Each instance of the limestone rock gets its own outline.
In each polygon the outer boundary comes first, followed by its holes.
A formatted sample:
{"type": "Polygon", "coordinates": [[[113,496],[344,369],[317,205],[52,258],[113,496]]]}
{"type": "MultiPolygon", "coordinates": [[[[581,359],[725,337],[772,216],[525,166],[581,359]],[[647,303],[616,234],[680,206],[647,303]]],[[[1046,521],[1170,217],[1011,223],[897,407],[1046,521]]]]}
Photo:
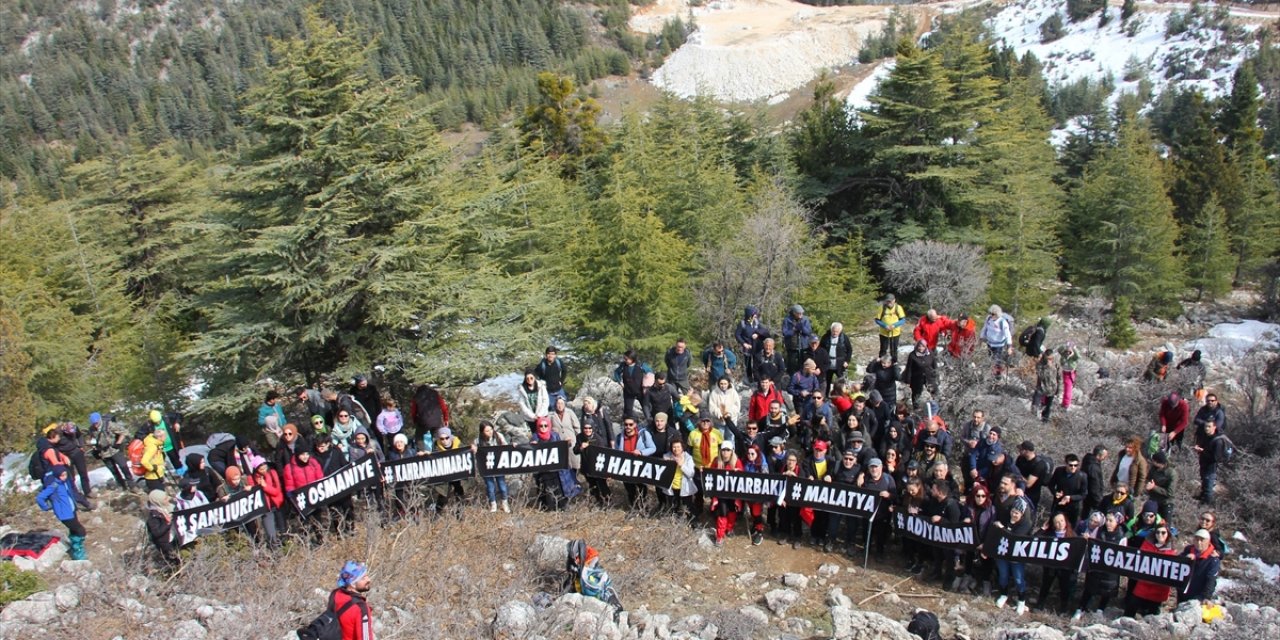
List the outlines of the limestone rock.
{"type": "Polygon", "coordinates": [[[1064,634],[1059,630],[1043,625],[1038,626],[1010,629],[998,629],[992,639],[994,640],[1065,640],[1064,634]]]}
{"type": "Polygon", "coordinates": [[[828,593],[826,604],[829,606],[841,606],[852,609],[853,605],[852,600],[848,596],[844,595],[842,589],[838,587],[834,587],[828,593]]]}
{"type": "Polygon", "coordinates": [[[795,573],[787,573],[782,576],[782,582],[785,586],[800,589],[808,588],[809,578],[803,574],[795,573]]]}
{"type": "Polygon", "coordinates": [[[204,640],[208,635],[208,631],[198,622],[194,620],[184,620],[178,624],[169,637],[173,640],[204,640]]]}
{"type": "Polygon", "coordinates": [[[844,606],[837,606],[830,609],[833,625],[833,640],[920,640],[908,632],[903,624],[886,616],[870,611],[858,611],[844,606]]]}
{"type": "Polygon", "coordinates": [[[744,607],[739,610],[739,614],[744,618],[761,627],[765,626],[769,623],[768,613],[757,606],[750,605],[744,607]]]}
{"type": "MultiPolygon", "coordinates": [[[[531,604],[518,600],[514,600],[505,603],[498,608],[491,629],[495,640],[517,640],[525,637],[537,619],[537,612],[531,604]]],[[[541,538],[546,536],[537,536],[541,538]]]]}
{"type": "Polygon", "coordinates": [[[818,576],[829,578],[838,574],[840,570],[840,566],[833,563],[825,563],[820,565],[817,571],[818,576]]]}
{"type": "Polygon", "coordinates": [[[539,570],[546,571],[555,571],[563,569],[567,556],[567,548],[568,540],[562,537],[537,534],[525,553],[529,559],[533,561],[539,570]]]}
{"type": "Polygon", "coordinates": [[[785,617],[786,611],[796,604],[800,599],[800,594],[793,590],[789,589],[775,589],[765,594],[765,603],[772,612],[779,617],[785,617]]]}
{"type": "Polygon", "coordinates": [[[67,546],[64,544],[53,544],[40,556],[36,558],[21,557],[21,556],[13,558],[14,565],[18,568],[25,571],[35,571],[42,572],[47,571],[60,564],[67,557],[67,546]]]}
{"type": "Polygon", "coordinates": [[[72,560],[68,559],[62,561],[59,565],[60,571],[75,576],[79,576],[93,569],[93,563],[89,560],[72,560]]]}
{"type": "Polygon", "coordinates": [[[58,587],[54,593],[54,600],[57,608],[63,611],[68,611],[76,608],[80,603],[81,591],[78,586],[71,584],[67,584],[58,587]]]}
{"type": "Polygon", "coordinates": [[[0,614],[0,622],[13,623],[23,623],[37,625],[47,624],[57,619],[59,613],[54,598],[47,592],[40,592],[26,599],[10,603],[0,614]]]}

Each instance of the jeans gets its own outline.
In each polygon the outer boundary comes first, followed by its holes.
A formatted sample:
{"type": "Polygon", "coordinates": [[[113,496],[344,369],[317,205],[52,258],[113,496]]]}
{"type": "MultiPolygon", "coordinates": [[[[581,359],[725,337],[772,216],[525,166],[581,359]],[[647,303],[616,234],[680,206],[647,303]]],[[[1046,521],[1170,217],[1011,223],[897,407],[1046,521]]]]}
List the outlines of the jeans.
{"type": "Polygon", "coordinates": [[[484,479],[487,497],[489,502],[496,502],[498,498],[496,494],[500,492],[502,501],[508,499],[508,488],[505,476],[495,476],[493,477],[485,477],[484,479]]]}
{"type": "Polygon", "coordinates": [[[1206,472],[1202,470],[1201,477],[1201,494],[1200,501],[1205,504],[1212,505],[1214,501],[1214,495],[1216,484],[1216,479],[1217,473],[1215,468],[1206,472]]]}
{"type": "Polygon", "coordinates": [[[988,345],[993,365],[994,371],[997,376],[1002,375],[1007,367],[1008,363],[1008,345],[1002,345],[998,346],[988,345]]]}
{"type": "Polygon", "coordinates": [[[1024,600],[1027,589],[1025,577],[1025,563],[1012,562],[1002,559],[997,558],[996,562],[998,578],[998,585],[1003,595],[1007,595],[1007,591],[1011,577],[1016,590],[1018,600],[1024,600]]]}

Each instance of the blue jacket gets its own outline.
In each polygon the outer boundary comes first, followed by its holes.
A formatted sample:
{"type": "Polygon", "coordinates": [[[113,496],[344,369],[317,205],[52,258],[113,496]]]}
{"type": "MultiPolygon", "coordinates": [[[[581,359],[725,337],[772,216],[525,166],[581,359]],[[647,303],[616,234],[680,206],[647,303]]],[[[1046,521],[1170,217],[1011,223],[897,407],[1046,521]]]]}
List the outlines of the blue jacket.
{"type": "MultiPolygon", "coordinates": [[[[656,452],[656,446],[650,433],[647,429],[637,428],[638,436],[635,453],[640,455],[651,456],[656,452]]],[[[624,446],[625,432],[618,434],[615,439],[614,448],[618,450],[624,450],[624,446]]]]}
{"type": "Polygon", "coordinates": [[[722,377],[727,376],[730,371],[736,367],[737,363],[737,359],[733,352],[726,347],[720,356],[716,355],[713,348],[709,348],[704,351],[702,358],[703,365],[709,369],[709,380],[713,382],[717,381],[722,377]]]}
{"type": "Polygon", "coordinates": [[[789,350],[800,350],[808,347],[809,339],[815,336],[810,319],[807,315],[798,320],[789,312],[782,322],[782,334],[785,348],[789,350]]]}
{"type": "Polygon", "coordinates": [[[50,474],[46,474],[44,481],[44,487],[36,497],[37,505],[46,512],[52,509],[56,517],[60,520],[69,520],[76,517],[76,502],[70,478],[63,480],[56,479],[50,474]]]}
{"type": "Polygon", "coordinates": [[[265,425],[266,418],[272,415],[276,415],[277,419],[276,429],[283,428],[287,421],[283,411],[279,404],[273,406],[264,403],[259,407],[257,423],[260,427],[265,425]]]}

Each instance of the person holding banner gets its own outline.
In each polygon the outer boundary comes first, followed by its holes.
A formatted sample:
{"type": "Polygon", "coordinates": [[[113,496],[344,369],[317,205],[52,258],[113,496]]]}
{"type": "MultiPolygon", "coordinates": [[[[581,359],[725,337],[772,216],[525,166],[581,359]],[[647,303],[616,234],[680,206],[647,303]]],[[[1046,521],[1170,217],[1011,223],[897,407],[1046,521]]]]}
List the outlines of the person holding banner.
{"type": "Polygon", "coordinates": [[[265,459],[259,457],[254,460],[255,466],[253,476],[253,483],[262,489],[265,496],[268,512],[262,519],[263,527],[268,543],[272,549],[279,547],[279,534],[285,529],[284,513],[282,509],[284,502],[284,493],[281,481],[277,473],[265,459]]]}
{"type": "Polygon", "coordinates": [[[147,496],[147,513],[146,526],[149,538],[159,553],[159,558],[167,568],[176,568],[180,563],[180,558],[177,552],[177,531],[173,524],[173,505],[167,493],[161,489],[156,489],[149,492],[147,496]]]}
{"type": "MultiPolygon", "coordinates": [[[[456,498],[455,515],[460,520],[462,516],[462,509],[465,498],[464,488],[460,479],[448,483],[448,487],[443,493],[437,494],[437,513],[441,512],[450,504],[450,493],[456,498]]],[[[433,452],[442,452],[455,450],[461,448],[461,439],[454,436],[450,427],[442,427],[437,431],[434,445],[433,452]]],[[[550,418],[544,415],[538,419],[539,431],[544,425],[550,434],[550,418]]],[[[535,439],[544,439],[535,432],[535,439]]]]}
{"type": "MultiPolygon", "coordinates": [[[[743,509],[751,514],[751,539],[753,547],[762,544],[765,525],[764,511],[765,507],[764,503],[758,502],[744,503],[743,509]]],[[[743,471],[750,473],[769,473],[768,465],[764,460],[764,455],[761,447],[753,445],[747,449],[743,463],[743,471]]]]}
{"type": "MultiPolygon", "coordinates": [[[[533,475],[538,488],[540,502],[543,508],[549,511],[559,511],[566,507],[570,499],[580,494],[581,490],[573,471],[568,469],[538,472],[533,475]]],[[[563,440],[551,427],[551,419],[547,416],[540,416],[536,421],[536,430],[530,442],[536,444],[563,440]]],[[[450,486],[457,485],[456,496],[462,501],[461,481],[453,481],[450,486]]],[[[441,431],[447,432],[448,428],[441,431]]]]}
{"type": "MultiPolygon", "coordinates": [[[[610,448],[607,437],[597,429],[595,423],[591,421],[583,421],[581,431],[577,436],[572,450],[580,457],[588,447],[610,448]]],[[[611,493],[607,478],[587,475],[586,476],[589,492],[598,507],[605,508],[609,505],[611,493]]],[[[503,507],[505,512],[507,509],[505,495],[505,481],[501,476],[497,479],[502,481],[504,493],[503,507]]],[[[490,480],[486,476],[486,483],[490,480]]]]}
{"type": "Polygon", "coordinates": [[[897,499],[897,485],[894,477],[885,472],[884,464],[879,458],[871,458],[867,463],[866,469],[859,479],[857,484],[864,490],[876,492],[880,500],[877,509],[870,522],[871,530],[871,539],[870,544],[874,545],[875,554],[879,560],[883,558],[885,545],[889,537],[890,507],[897,499]]]}
{"type": "MultiPolygon", "coordinates": [[[[970,492],[963,521],[966,524],[976,524],[978,539],[985,539],[989,527],[996,519],[996,512],[989,490],[985,484],[975,484],[970,492]]],[[[971,589],[981,583],[983,597],[990,597],[992,562],[975,551],[968,551],[965,560],[965,575],[957,578],[957,583],[952,585],[952,591],[959,591],[962,584],[971,589]]]]}
{"type": "MultiPolygon", "coordinates": [[[[836,465],[827,456],[829,446],[827,441],[818,440],[812,444],[812,454],[805,460],[802,475],[811,481],[830,481],[829,477],[836,465]]],[[[829,533],[830,521],[833,515],[827,511],[813,510],[813,520],[810,523],[810,533],[813,545],[821,547],[824,552],[830,552],[831,548],[829,533]]]]}
{"type": "MultiPolygon", "coordinates": [[[[617,436],[613,448],[629,453],[646,456],[654,456],[656,452],[656,447],[652,438],[648,431],[638,427],[637,418],[628,415],[623,418],[623,432],[617,436]]],[[[639,483],[623,483],[628,497],[628,507],[634,509],[647,496],[647,485],[639,483]]]]}
{"type": "Polygon", "coordinates": [[[1221,563],[1221,556],[1211,541],[1211,533],[1205,529],[1198,529],[1194,536],[1194,541],[1183,550],[1182,554],[1193,560],[1191,576],[1186,588],[1177,594],[1177,602],[1180,604],[1188,600],[1208,601],[1214,597],[1221,563]]]}
{"type": "MultiPolygon", "coordinates": [[[[1125,616],[1132,617],[1139,613],[1145,616],[1158,614],[1172,591],[1172,587],[1147,581],[1130,579],[1134,583],[1125,603],[1125,616]]],[[[1145,540],[1139,549],[1146,552],[1171,556],[1176,554],[1172,541],[1172,533],[1167,525],[1161,523],[1145,540]]]]}
{"type": "MultiPolygon", "coordinates": [[[[692,456],[685,450],[684,441],[676,439],[671,442],[671,450],[662,458],[676,462],[676,473],[670,488],[658,487],[659,496],[667,496],[665,500],[660,499],[660,503],[670,508],[673,513],[683,512],[691,527],[694,523],[698,509],[697,505],[699,488],[696,479],[697,467],[692,456]]],[[[732,445],[728,443],[721,444],[729,444],[729,451],[732,455],[732,445]]]]}
{"type": "MultiPolygon", "coordinates": [[[[935,481],[929,485],[927,496],[922,512],[932,523],[948,525],[960,524],[962,520],[962,510],[952,485],[944,481],[935,481]]],[[[957,550],[940,547],[930,547],[928,551],[931,556],[932,568],[927,580],[941,580],[944,588],[955,580],[956,572],[957,550]]]]}
{"type": "MultiPolygon", "coordinates": [[[[715,516],[715,534],[714,543],[716,547],[722,547],[725,536],[732,532],[736,525],[738,514],[742,507],[741,501],[717,498],[712,497],[711,510],[715,516]]],[[[710,467],[714,469],[725,469],[737,471],[744,471],[744,466],[735,453],[733,443],[722,441],[719,454],[710,467]]]]}
{"type": "MultiPolygon", "coordinates": [[[[1117,574],[1100,570],[1087,571],[1080,600],[1072,619],[1078,619],[1084,611],[1089,610],[1094,598],[1098,599],[1097,613],[1104,611],[1111,600],[1118,595],[1119,578],[1117,574]]],[[[1125,536],[1120,514],[1113,511],[1105,513],[1103,526],[1094,533],[1086,533],[1084,537],[1122,546],[1126,544],[1125,536]]]]}
{"type": "MultiPolygon", "coordinates": [[[[1011,583],[1016,591],[1016,611],[1019,616],[1028,610],[1025,603],[1027,588],[1025,577],[1025,563],[996,558],[996,564],[1000,594],[996,602],[997,608],[1004,608],[1008,601],[1011,583]]],[[[994,526],[1006,529],[1009,534],[1017,536],[1026,536],[1031,534],[1033,526],[1031,518],[1025,517],[1030,510],[1030,506],[1026,498],[1020,496],[1013,499],[1005,519],[997,521],[994,526]]]]}
{"type": "MultiPolygon", "coordinates": [[[[899,510],[913,516],[922,516],[925,498],[924,486],[922,481],[917,477],[907,479],[900,501],[895,510],[899,510]]],[[[907,565],[907,572],[913,575],[920,575],[923,571],[929,555],[928,550],[922,543],[905,536],[900,536],[907,565]]]]}
{"type": "MultiPolygon", "coordinates": [[[[501,508],[504,513],[510,513],[508,486],[504,475],[484,476],[486,492],[491,513],[496,512],[498,508],[498,500],[501,499],[501,508]]],[[[489,420],[481,420],[479,427],[480,433],[471,446],[473,454],[478,452],[479,448],[484,447],[504,446],[508,444],[506,439],[489,420]]],[[[590,422],[582,427],[584,432],[591,428],[590,422]]],[[[557,400],[558,406],[563,400],[557,400]]]]}
{"type": "MultiPolygon", "coordinates": [[[[779,538],[778,544],[785,544],[788,539],[793,549],[799,549],[803,530],[803,523],[798,506],[789,506],[784,497],[780,495],[777,505],[780,509],[778,518],[781,536],[785,536],[786,540],[779,538]]],[[[781,468],[779,472],[783,475],[794,477],[801,477],[803,473],[800,462],[799,454],[793,451],[787,451],[781,468]]]]}
{"type": "MultiPolygon", "coordinates": [[[[1046,610],[1048,603],[1048,597],[1054,583],[1057,582],[1060,598],[1059,613],[1064,614],[1068,611],[1073,599],[1078,576],[1078,572],[1072,569],[1044,567],[1042,575],[1037,601],[1033,608],[1041,611],[1046,610]]],[[[1060,539],[1075,537],[1075,533],[1065,513],[1055,512],[1038,535],[1045,537],[1060,539]]]]}

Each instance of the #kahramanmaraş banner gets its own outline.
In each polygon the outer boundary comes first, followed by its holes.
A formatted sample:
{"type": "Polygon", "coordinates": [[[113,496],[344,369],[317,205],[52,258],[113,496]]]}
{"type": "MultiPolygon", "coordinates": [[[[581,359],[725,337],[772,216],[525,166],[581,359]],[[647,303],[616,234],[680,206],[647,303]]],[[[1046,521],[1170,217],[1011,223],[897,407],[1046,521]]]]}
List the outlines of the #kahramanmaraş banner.
{"type": "Polygon", "coordinates": [[[861,489],[853,485],[835,482],[811,481],[788,476],[785,497],[788,506],[797,507],[807,507],[815,510],[869,518],[875,514],[879,501],[877,493],[861,489]]]}
{"type": "Polygon", "coordinates": [[[464,479],[474,476],[475,464],[474,456],[470,448],[465,448],[415,456],[391,462],[385,462],[381,465],[383,480],[387,485],[396,485],[405,483],[440,484],[464,479]]]}
{"type": "Polygon", "coordinates": [[[479,448],[476,454],[476,471],[479,476],[486,477],[536,473],[568,469],[570,442],[563,441],[543,442],[515,445],[505,445],[479,448]]]}
{"type": "Polygon", "coordinates": [[[268,513],[265,495],[260,487],[254,487],[247,491],[236,495],[224,502],[220,501],[198,507],[174,512],[173,522],[182,546],[192,543],[203,533],[215,532],[241,525],[268,513]]]}
{"type": "Polygon", "coordinates": [[[1139,549],[1090,539],[1086,569],[1090,571],[1100,571],[1182,589],[1186,586],[1192,573],[1193,561],[1185,556],[1171,556],[1143,551],[1139,549]]]}
{"type": "Polygon", "coordinates": [[[749,473],[744,471],[725,469],[704,469],[701,474],[703,491],[706,495],[723,499],[745,500],[751,502],[774,502],[786,491],[787,476],[772,474],[749,473]]]}
{"type": "Polygon", "coordinates": [[[1079,537],[1056,538],[1047,536],[1030,536],[1012,535],[1005,529],[992,523],[983,542],[984,553],[991,558],[1039,565],[1054,569],[1079,570],[1084,562],[1089,541],[1079,537]]]}
{"type": "Polygon", "coordinates": [[[296,490],[291,498],[294,505],[302,515],[309,515],[317,509],[347,497],[363,488],[377,485],[380,481],[376,460],[372,457],[367,457],[357,462],[349,464],[322,479],[304,486],[296,490]]]}
{"type": "Polygon", "coordinates": [[[676,462],[627,452],[620,450],[592,446],[585,449],[581,457],[581,471],[588,476],[609,478],[631,483],[636,483],[670,488],[676,473],[676,462]]]}
{"type": "Polygon", "coordinates": [[[977,527],[972,523],[932,523],[928,518],[899,511],[893,514],[892,523],[899,534],[921,542],[927,545],[965,551],[976,549],[979,545],[977,527]]]}

